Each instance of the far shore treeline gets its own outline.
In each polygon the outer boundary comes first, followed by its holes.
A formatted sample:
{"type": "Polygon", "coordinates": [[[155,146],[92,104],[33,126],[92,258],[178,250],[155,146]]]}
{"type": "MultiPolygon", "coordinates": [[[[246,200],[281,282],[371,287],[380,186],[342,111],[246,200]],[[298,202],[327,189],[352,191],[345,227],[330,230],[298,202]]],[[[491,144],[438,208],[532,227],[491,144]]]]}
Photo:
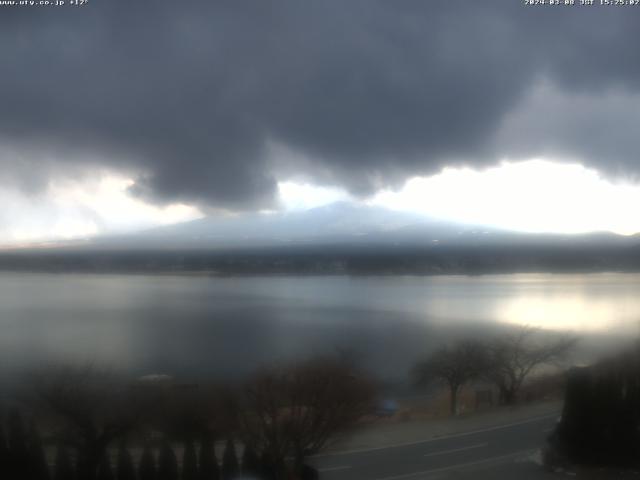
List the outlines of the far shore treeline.
{"type": "Polygon", "coordinates": [[[322,245],[309,245],[299,244],[264,247],[232,247],[205,249],[175,249],[165,248],[151,249],[117,248],[100,249],[79,245],[0,251],[0,271],[68,272],[161,273],[228,275],[403,275],[473,274],[545,272],[640,272],[640,244],[631,241],[619,242],[569,242],[558,239],[551,241],[528,241],[517,244],[484,243],[457,245],[403,245],[401,249],[396,246],[374,243],[346,243],[322,245]]]}

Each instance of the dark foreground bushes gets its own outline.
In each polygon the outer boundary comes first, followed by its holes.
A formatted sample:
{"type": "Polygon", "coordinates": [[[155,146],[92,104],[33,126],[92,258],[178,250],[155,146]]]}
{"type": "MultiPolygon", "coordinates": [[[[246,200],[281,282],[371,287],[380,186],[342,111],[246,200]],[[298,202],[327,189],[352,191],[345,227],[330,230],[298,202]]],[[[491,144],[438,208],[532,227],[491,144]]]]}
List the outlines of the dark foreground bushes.
{"type": "Polygon", "coordinates": [[[116,451],[109,451],[101,458],[96,469],[89,472],[78,450],[62,443],[48,446],[50,451],[47,456],[35,424],[26,429],[21,414],[15,411],[8,416],[6,432],[0,428],[0,478],[10,480],[195,480],[230,480],[240,478],[261,480],[287,478],[310,480],[319,478],[317,472],[310,466],[304,465],[295,472],[278,472],[266,456],[260,456],[253,448],[245,447],[241,462],[237,455],[235,445],[230,439],[226,442],[220,464],[212,441],[205,436],[196,447],[196,442],[187,441],[179,449],[165,440],[155,447],[148,444],[141,448],[128,449],[122,442],[116,451]]]}
{"type": "Polygon", "coordinates": [[[640,348],[636,348],[623,354],[590,367],[574,368],[568,374],[565,404],[560,423],[551,437],[547,458],[550,463],[570,462],[576,464],[627,467],[640,467],[640,348]]]}
{"type": "Polygon", "coordinates": [[[342,357],[329,356],[262,369],[242,385],[228,385],[180,383],[170,377],[153,375],[130,381],[92,366],[54,368],[34,376],[33,387],[12,396],[12,405],[20,405],[26,419],[38,418],[40,430],[33,421],[25,422],[17,410],[7,415],[0,411],[0,480],[191,480],[234,479],[295,480],[317,478],[317,473],[306,464],[306,459],[323,449],[333,439],[371,412],[376,388],[370,379],[342,357]]]}

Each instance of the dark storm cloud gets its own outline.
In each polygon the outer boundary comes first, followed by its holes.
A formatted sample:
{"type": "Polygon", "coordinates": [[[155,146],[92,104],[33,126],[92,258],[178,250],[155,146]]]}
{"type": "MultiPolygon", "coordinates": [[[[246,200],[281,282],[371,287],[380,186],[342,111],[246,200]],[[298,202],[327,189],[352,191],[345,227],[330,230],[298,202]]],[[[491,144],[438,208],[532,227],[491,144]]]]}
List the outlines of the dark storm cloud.
{"type": "MultiPolygon", "coordinates": [[[[584,150],[581,129],[538,129],[536,140],[507,123],[515,116],[523,127],[544,119],[547,97],[536,98],[537,114],[514,113],[529,101],[536,84],[543,78],[561,95],[603,96],[610,88],[631,96],[640,88],[640,62],[637,57],[639,10],[592,7],[525,7],[519,0],[494,2],[337,0],[319,1],[138,2],[111,0],[90,0],[88,7],[4,8],[0,13],[0,57],[4,62],[0,85],[0,137],[15,150],[36,144],[55,150],[58,174],[86,162],[139,172],[134,191],[159,201],[180,200],[241,209],[269,202],[275,185],[271,144],[281,145],[308,159],[288,169],[317,169],[361,192],[415,173],[431,173],[446,164],[487,165],[506,155],[549,153],[577,155],[605,170],[609,161],[628,170],[638,169],[636,136],[628,135],[623,146],[603,128],[600,143],[587,135],[597,155],[584,150]]],[[[602,106],[613,120],[628,119],[627,103],[602,106]]],[[[11,160],[0,160],[3,168],[11,168],[11,160]]],[[[37,175],[39,168],[27,168],[28,175],[37,175]]]]}

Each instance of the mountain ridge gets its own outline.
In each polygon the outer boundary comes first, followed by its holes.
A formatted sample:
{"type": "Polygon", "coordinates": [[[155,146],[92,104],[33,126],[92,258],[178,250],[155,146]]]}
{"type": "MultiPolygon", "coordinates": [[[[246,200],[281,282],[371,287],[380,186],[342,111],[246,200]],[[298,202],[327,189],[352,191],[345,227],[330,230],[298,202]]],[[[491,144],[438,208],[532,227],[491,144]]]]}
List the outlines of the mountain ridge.
{"type": "Polygon", "coordinates": [[[99,248],[180,248],[213,249],[247,247],[269,247],[293,245],[362,244],[412,246],[496,244],[500,245],[519,244],[563,244],[575,242],[579,244],[592,243],[631,245],[640,242],[639,235],[624,236],[609,232],[593,232],[578,234],[536,233],[521,232],[482,225],[450,221],[408,212],[398,211],[376,206],[365,205],[342,201],[305,210],[264,213],[244,213],[227,216],[210,216],[186,222],[159,227],[131,234],[97,238],[87,243],[86,247],[99,248]]]}

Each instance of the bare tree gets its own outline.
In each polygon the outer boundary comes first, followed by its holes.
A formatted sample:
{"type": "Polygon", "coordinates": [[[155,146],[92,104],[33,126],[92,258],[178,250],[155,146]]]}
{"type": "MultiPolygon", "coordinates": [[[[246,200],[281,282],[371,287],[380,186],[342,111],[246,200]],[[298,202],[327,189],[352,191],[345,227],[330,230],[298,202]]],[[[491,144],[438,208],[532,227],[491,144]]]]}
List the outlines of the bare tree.
{"type": "Polygon", "coordinates": [[[526,326],[513,333],[505,335],[491,342],[487,350],[488,354],[488,361],[486,377],[498,387],[501,403],[509,405],[516,403],[518,393],[526,379],[541,366],[557,364],[566,358],[577,342],[577,338],[566,336],[554,339],[545,338],[539,329],[526,326]]]}
{"type": "Polygon", "coordinates": [[[185,441],[194,441],[206,434],[217,436],[229,435],[237,426],[235,421],[236,417],[234,392],[224,385],[203,383],[198,385],[179,386],[175,388],[169,388],[159,389],[157,393],[159,404],[154,416],[149,419],[155,428],[163,432],[168,437],[185,441]]]}
{"type": "Polygon", "coordinates": [[[363,416],[370,412],[374,396],[374,388],[371,381],[351,368],[343,361],[332,358],[317,358],[289,368],[274,368],[258,374],[246,388],[245,403],[241,417],[245,440],[263,452],[271,464],[277,468],[283,466],[286,457],[294,458],[294,468],[299,471],[307,455],[317,453],[337,434],[351,426],[363,416]]]}
{"type": "Polygon", "coordinates": [[[97,470],[107,448],[113,441],[128,432],[138,421],[144,412],[149,410],[149,401],[135,395],[133,391],[106,371],[99,370],[92,366],[81,367],[60,367],[39,375],[36,387],[38,396],[52,415],[60,421],[63,430],[61,434],[67,442],[77,448],[79,461],[79,470],[83,477],[90,480],[95,478],[97,470]]]}
{"type": "Polygon", "coordinates": [[[446,384],[450,393],[450,415],[456,415],[458,410],[458,396],[461,388],[470,381],[481,376],[486,370],[487,361],[486,346],[476,341],[461,341],[451,345],[440,348],[434,352],[425,360],[414,367],[413,373],[416,381],[420,384],[427,384],[435,381],[446,384]]]}

